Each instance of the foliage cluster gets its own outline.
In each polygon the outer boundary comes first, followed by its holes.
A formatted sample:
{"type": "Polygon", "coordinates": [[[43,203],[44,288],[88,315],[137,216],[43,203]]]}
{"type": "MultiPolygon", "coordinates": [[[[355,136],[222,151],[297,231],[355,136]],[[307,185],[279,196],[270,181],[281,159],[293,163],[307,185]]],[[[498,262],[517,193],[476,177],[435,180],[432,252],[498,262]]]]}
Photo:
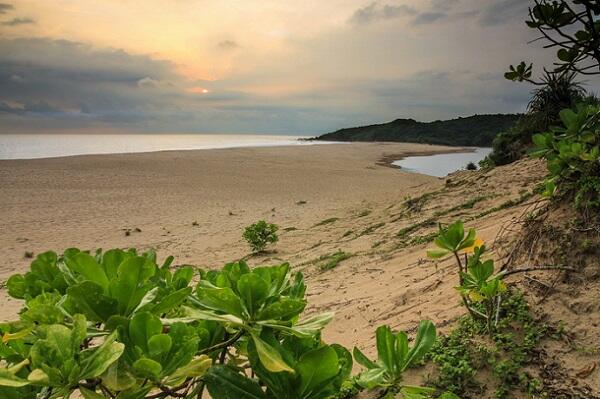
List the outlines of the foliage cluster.
{"type": "Polygon", "coordinates": [[[452,392],[464,398],[480,398],[485,388],[478,377],[481,373],[491,373],[493,384],[494,396],[499,399],[511,397],[518,390],[534,396],[539,395],[542,388],[540,380],[526,371],[525,367],[535,360],[536,349],[541,339],[552,331],[545,325],[541,324],[532,318],[529,307],[522,294],[510,289],[506,294],[500,310],[501,319],[491,338],[487,340],[482,339],[482,334],[486,334],[486,324],[466,316],[461,319],[458,326],[447,335],[439,337],[428,357],[439,367],[433,383],[438,387],[452,392]]]}
{"type": "Polygon", "coordinates": [[[436,340],[435,328],[430,321],[422,321],[413,344],[409,346],[407,334],[382,326],[377,331],[378,361],[369,360],[359,349],[355,349],[356,360],[367,370],[351,378],[353,359],[349,351],[337,344],[328,345],[320,339],[320,330],[332,319],[332,314],[319,314],[304,318],[306,284],[301,273],[292,273],[288,264],[250,268],[245,262],[229,263],[220,270],[202,270],[189,266],[171,269],[172,256],[159,266],[154,251],[139,254],[134,250],[125,251],[117,249],[92,254],[76,249],[69,249],[59,256],[52,251],[38,255],[28,272],[11,276],[6,285],[11,296],[25,301],[18,321],[0,324],[0,397],[11,399],[68,398],[76,391],[86,399],[111,398],[125,399],[198,398],[206,387],[212,398],[319,399],[338,397],[345,390],[380,388],[391,395],[397,392],[406,399],[431,398],[436,389],[401,385],[403,371],[423,358],[436,340]]]}
{"type": "Polygon", "coordinates": [[[494,115],[477,115],[444,121],[420,122],[410,119],[398,119],[388,123],[343,129],[317,137],[318,140],[344,141],[360,141],[364,142],[375,141],[403,142],[422,143],[456,146],[490,146],[495,136],[500,132],[505,131],[515,124],[520,116],[513,114],[498,114],[494,115]]]}
{"type": "Polygon", "coordinates": [[[562,126],[551,128],[549,132],[533,135],[534,146],[530,151],[530,156],[546,159],[549,176],[546,180],[544,194],[548,196],[556,194],[573,198],[577,207],[585,209],[592,208],[600,208],[600,106],[581,106],[575,111],[567,109],[560,112],[562,126]]]}
{"type": "Polygon", "coordinates": [[[506,290],[501,273],[494,274],[494,263],[492,259],[482,260],[486,249],[482,241],[476,237],[476,231],[472,228],[466,233],[462,221],[458,221],[446,227],[440,225],[438,236],[434,242],[438,248],[427,252],[430,258],[438,259],[450,255],[454,256],[458,269],[459,284],[456,288],[460,293],[463,303],[474,319],[484,321],[489,335],[493,334],[495,326],[499,323],[499,312],[502,295],[506,290]]]}
{"type": "Polygon", "coordinates": [[[497,135],[492,144],[493,152],[486,158],[486,162],[496,166],[510,163],[524,156],[531,145],[533,134],[546,130],[560,121],[559,114],[562,109],[573,108],[579,103],[586,101],[586,92],[575,79],[575,75],[571,73],[565,74],[559,74],[547,73],[542,80],[541,86],[535,89],[527,108],[527,113],[511,128],[497,135]]]}
{"type": "Polygon", "coordinates": [[[261,220],[246,227],[243,233],[243,237],[248,243],[251,248],[254,252],[260,252],[264,251],[267,245],[276,243],[278,241],[278,237],[277,233],[278,229],[277,225],[261,220]]]}

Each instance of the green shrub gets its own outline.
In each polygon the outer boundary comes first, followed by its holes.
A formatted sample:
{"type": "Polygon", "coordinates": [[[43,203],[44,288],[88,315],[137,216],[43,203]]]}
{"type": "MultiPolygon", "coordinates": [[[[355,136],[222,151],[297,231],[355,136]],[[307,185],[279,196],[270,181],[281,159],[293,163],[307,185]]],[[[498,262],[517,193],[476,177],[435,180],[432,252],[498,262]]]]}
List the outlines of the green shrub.
{"type": "Polygon", "coordinates": [[[600,106],[582,105],[575,111],[568,109],[561,111],[560,116],[563,126],[551,128],[547,133],[537,134],[533,137],[534,146],[530,151],[531,156],[546,159],[549,175],[545,182],[545,188],[544,195],[549,196],[555,195],[572,198],[579,209],[600,208],[600,106]]]}
{"type": "Polygon", "coordinates": [[[269,223],[263,220],[261,220],[251,225],[246,227],[243,236],[250,246],[253,252],[262,252],[268,244],[272,244],[278,242],[278,237],[276,233],[278,229],[277,225],[269,223]]]}
{"type": "MultiPolygon", "coordinates": [[[[250,268],[245,262],[228,263],[220,270],[203,270],[190,266],[171,269],[172,256],[159,266],[154,251],[139,254],[133,249],[125,251],[118,249],[93,254],[75,249],[68,249],[60,256],[53,252],[46,252],[37,256],[28,272],[11,276],[6,285],[11,296],[25,301],[18,320],[0,324],[0,397],[10,399],[56,399],[79,395],[85,399],[202,398],[205,386],[214,399],[327,399],[355,391],[355,377],[351,377],[353,359],[349,351],[337,344],[325,344],[321,338],[321,330],[333,318],[331,312],[302,317],[307,302],[305,297],[306,287],[302,273],[292,273],[288,264],[250,268]],[[191,284],[195,275],[199,278],[198,284],[191,284]]],[[[432,322],[423,322],[412,349],[408,349],[406,334],[392,335],[400,344],[382,351],[381,362],[369,362],[382,370],[382,379],[367,371],[359,378],[370,386],[384,385],[390,389],[399,388],[400,372],[429,351],[435,332],[432,322]]],[[[405,398],[430,398],[433,390],[428,388],[401,387],[405,398]],[[423,396],[408,396],[418,392],[423,396]]],[[[388,326],[378,329],[377,340],[380,348],[392,337],[388,326]]]]}

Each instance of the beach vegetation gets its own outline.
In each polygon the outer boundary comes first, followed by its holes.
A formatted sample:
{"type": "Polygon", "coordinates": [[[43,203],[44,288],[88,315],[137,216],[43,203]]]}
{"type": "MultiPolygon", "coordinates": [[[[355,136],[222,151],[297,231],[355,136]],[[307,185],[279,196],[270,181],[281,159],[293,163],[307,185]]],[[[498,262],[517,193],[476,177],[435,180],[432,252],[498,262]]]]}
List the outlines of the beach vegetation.
{"type": "Polygon", "coordinates": [[[278,237],[277,233],[278,229],[277,225],[261,220],[251,225],[246,227],[243,233],[243,237],[249,245],[254,253],[258,253],[263,252],[268,245],[276,243],[278,241],[278,237]]]}
{"type": "Polygon", "coordinates": [[[337,267],[341,262],[350,258],[354,255],[353,254],[343,251],[340,249],[335,252],[321,256],[316,261],[317,266],[321,271],[325,271],[333,269],[337,267]]]}
{"type": "Polygon", "coordinates": [[[357,390],[383,388],[388,392],[398,392],[405,398],[431,398],[437,390],[433,388],[404,386],[401,380],[403,371],[417,364],[430,350],[435,340],[435,328],[429,320],[421,322],[412,347],[405,332],[393,333],[388,326],[379,327],[376,334],[379,359],[372,362],[357,348],[354,357],[368,370],[352,377],[353,356],[343,346],[323,342],[320,331],[333,319],[331,312],[302,316],[307,303],[305,277],[299,272],[292,272],[288,263],[250,268],[244,261],[227,264],[219,270],[205,270],[190,266],[172,267],[172,256],[159,265],[154,251],[139,253],[135,249],[88,252],[72,248],[60,255],[50,251],[37,256],[27,273],[14,275],[7,282],[9,296],[25,301],[18,320],[0,324],[0,397],[12,399],[57,399],[77,394],[86,399],[198,398],[206,390],[215,399],[238,398],[315,399],[340,398],[357,390]]]}
{"type": "Polygon", "coordinates": [[[476,164],[474,162],[470,162],[466,165],[465,169],[471,171],[477,170],[478,169],[476,164]]]}
{"type": "Polygon", "coordinates": [[[323,220],[319,222],[312,227],[315,227],[322,226],[334,223],[340,219],[337,217],[332,217],[323,220]]]}
{"type": "Polygon", "coordinates": [[[582,105],[575,110],[567,109],[560,112],[561,126],[553,127],[547,132],[533,135],[534,146],[529,153],[532,157],[545,159],[549,174],[545,181],[543,195],[550,197],[565,197],[572,200],[578,209],[600,209],[600,106],[582,105]]]}

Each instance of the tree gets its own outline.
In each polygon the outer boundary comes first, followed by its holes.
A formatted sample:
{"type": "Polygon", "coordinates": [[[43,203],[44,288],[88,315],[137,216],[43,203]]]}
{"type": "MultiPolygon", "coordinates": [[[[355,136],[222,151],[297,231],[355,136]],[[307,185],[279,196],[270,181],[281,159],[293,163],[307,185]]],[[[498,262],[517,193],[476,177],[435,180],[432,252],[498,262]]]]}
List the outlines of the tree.
{"type": "MultiPolygon", "coordinates": [[[[553,73],[565,74],[574,72],[586,75],[600,75],[600,19],[600,0],[540,0],[534,0],[535,6],[529,9],[529,20],[525,23],[531,28],[537,30],[542,35],[532,41],[542,40],[546,42],[543,48],[558,48],[557,53],[558,61],[554,63],[553,73]]],[[[507,79],[515,81],[526,81],[538,85],[546,84],[532,80],[532,64],[521,63],[515,67],[511,64],[509,72],[504,75],[507,79]]]]}

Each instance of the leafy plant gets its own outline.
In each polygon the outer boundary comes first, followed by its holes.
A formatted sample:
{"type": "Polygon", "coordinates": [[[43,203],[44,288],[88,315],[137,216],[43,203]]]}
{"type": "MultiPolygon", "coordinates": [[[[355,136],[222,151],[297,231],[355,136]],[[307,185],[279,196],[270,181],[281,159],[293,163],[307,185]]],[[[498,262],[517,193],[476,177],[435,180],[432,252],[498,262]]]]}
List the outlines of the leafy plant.
{"type": "Polygon", "coordinates": [[[246,227],[242,237],[248,242],[253,252],[260,252],[264,251],[267,245],[275,243],[278,241],[278,237],[276,233],[278,229],[277,225],[269,223],[263,220],[261,220],[251,225],[246,227]]]}
{"type": "Polygon", "coordinates": [[[439,259],[449,255],[453,255],[458,266],[459,284],[456,288],[460,293],[464,304],[474,318],[486,320],[488,334],[492,334],[494,326],[497,322],[497,313],[502,294],[506,289],[502,279],[502,274],[494,275],[494,262],[490,259],[482,262],[481,258],[485,251],[485,247],[480,239],[476,238],[476,231],[472,229],[465,233],[463,222],[458,221],[444,228],[440,225],[438,236],[434,242],[439,249],[427,251],[429,258],[439,259]]]}
{"type": "MultiPolygon", "coordinates": [[[[18,320],[0,325],[0,397],[10,399],[55,399],[67,397],[76,392],[85,399],[198,398],[206,386],[213,398],[324,399],[339,395],[353,385],[351,375],[353,359],[347,350],[336,344],[328,345],[321,340],[320,331],[333,318],[331,313],[317,314],[303,319],[306,287],[302,273],[292,273],[288,264],[250,268],[245,262],[228,263],[220,270],[200,270],[188,265],[173,269],[171,256],[159,267],[153,250],[139,255],[135,250],[97,251],[94,255],[77,249],[68,249],[61,255],[51,252],[40,254],[33,262],[29,272],[12,276],[7,285],[9,295],[25,301],[18,320]],[[194,287],[191,283],[195,275],[200,279],[194,287]]],[[[419,343],[407,353],[401,352],[401,367],[406,367],[420,358],[435,335],[433,325],[427,321],[417,339],[419,343]]]]}
{"type": "Polygon", "coordinates": [[[474,164],[476,163],[471,162],[467,163],[467,164],[465,168],[467,170],[474,171],[472,170],[477,170],[477,165],[474,164]]]}
{"type": "Polygon", "coordinates": [[[551,196],[556,193],[565,196],[572,196],[578,208],[600,208],[600,106],[579,106],[576,112],[567,108],[559,113],[563,126],[551,128],[549,132],[533,135],[534,146],[530,151],[530,156],[546,159],[549,175],[545,182],[545,196],[551,196]]]}
{"type": "MultiPolygon", "coordinates": [[[[595,0],[534,0],[535,5],[529,9],[529,19],[525,22],[529,28],[538,30],[540,37],[534,41],[541,39],[547,42],[546,48],[558,48],[557,53],[558,60],[555,64],[554,72],[560,73],[573,71],[581,74],[592,75],[600,74],[600,51],[598,47],[598,41],[600,37],[600,29],[597,19],[600,14],[600,4],[595,0]]],[[[516,67],[510,65],[510,71],[505,74],[506,79],[524,81],[531,81],[532,67],[522,62],[516,67]]]]}
{"type": "MultiPolygon", "coordinates": [[[[359,385],[366,388],[383,387],[387,389],[394,387],[401,382],[403,372],[409,367],[420,361],[432,347],[436,339],[436,332],[434,324],[426,320],[420,323],[413,346],[409,348],[408,337],[405,332],[393,333],[389,326],[382,326],[377,329],[376,336],[378,360],[373,362],[355,346],[353,354],[357,362],[367,369],[359,375],[357,381],[359,385]]],[[[436,389],[404,385],[399,388],[400,394],[406,399],[430,397],[436,389]]]]}

